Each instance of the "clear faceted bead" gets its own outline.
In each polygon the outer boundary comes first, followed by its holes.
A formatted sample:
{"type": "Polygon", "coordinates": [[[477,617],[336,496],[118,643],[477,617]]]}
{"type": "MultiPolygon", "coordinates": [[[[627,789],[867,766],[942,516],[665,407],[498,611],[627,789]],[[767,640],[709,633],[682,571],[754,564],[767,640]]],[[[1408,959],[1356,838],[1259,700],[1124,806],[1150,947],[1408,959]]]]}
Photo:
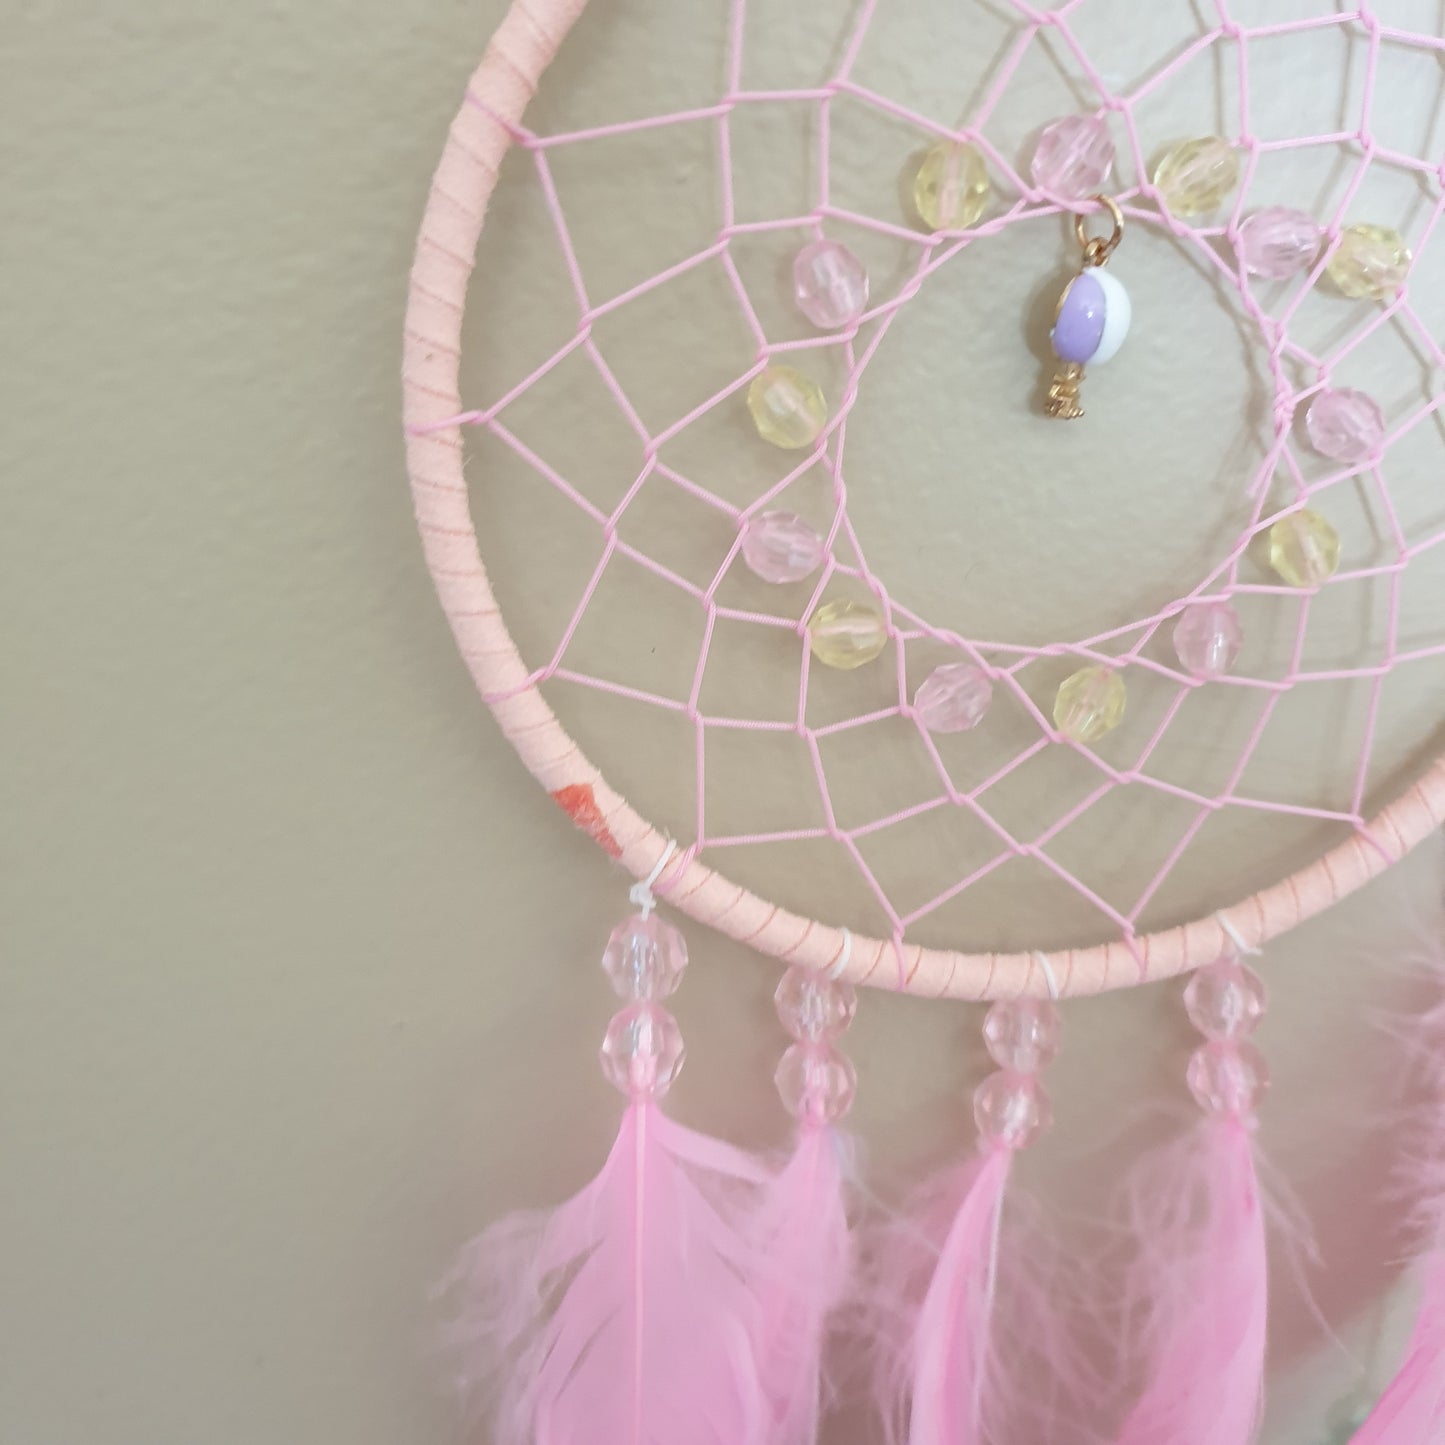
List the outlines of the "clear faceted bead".
{"type": "Polygon", "coordinates": [[[987,1077],[975,1090],[973,1104],[976,1124],[983,1141],[1017,1150],[1031,1144],[1052,1121],[1051,1105],[1046,1091],[1034,1076],[1002,1070],[987,1077]]]}
{"type": "Polygon", "coordinates": [[[827,422],[827,405],[821,387],[809,377],[795,368],[781,364],[770,364],[752,380],[747,393],[747,405],[760,437],[773,445],[786,450],[800,449],[815,442],[827,422]]]}
{"type": "Polygon", "coordinates": [[[1082,201],[1100,192],[1111,173],[1115,158],[1115,148],[1104,120],[1094,116],[1074,115],[1055,120],[1042,131],[1030,167],[1035,184],[1053,197],[1068,201],[1082,201]]]}
{"type": "Polygon", "coordinates": [[[1243,1118],[1250,1117],[1269,1086],[1269,1072],[1263,1056],[1255,1046],[1246,1040],[1238,1042],[1210,1042],[1199,1047],[1191,1055],[1187,1070],[1187,1083],[1197,1103],[1206,1112],[1222,1117],[1243,1118]]]}
{"type": "Polygon", "coordinates": [[[1060,1049],[1061,1026],[1058,1012],[1050,1000],[1016,999],[996,1001],[987,1012],[983,1028],[983,1035],[989,1054],[1002,1069],[1021,1074],[1036,1074],[1056,1058],[1060,1049]]]}
{"type": "Polygon", "coordinates": [[[1250,274],[1273,280],[1286,279],[1304,270],[1314,261],[1320,247],[1321,231],[1315,219],[1306,212],[1286,207],[1270,207],[1254,213],[1241,223],[1238,234],[1239,253],[1245,269],[1250,274]]]}
{"type": "Polygon", "coordinates": [[[1265,1012],[1267,993],[1263,982],[1255,972],[1233,959],[1225,959],[1196,971],[1185,988],[1184,999],[1188,1016],[1196,1028],[1209,1040],[1219,1042],[1239,1040],[1254,1032],[1265,1012]]]}
{"type": "Polygon", "coordinates": [[[1186,140],[1172,147],[1160,160],[1154,172],[1154,182],[1170,212],[1184,218],[1216,209],[1235,188],[1239,175],[1238,153],[1226,141],[1214,135],[1186,140]]]}
{"type": "Polygon", "coordinates": [[[1305,427],[1311,446],[1325,457],[1348,464],[1360,462],[1379,452],[1384,440],[1386,419],[1377,403],[1363,391],[1348,388],[1327,389],[1314,397],[1306,410],[1305,427]]]}
{"type": "Polygon", "coordinates": [[[1075,672],[1060,685],[1054,702],[1053,719],[1060,732],[1079,742],[1094,742],[1119,725],[1124,715],[1126,700],[1125,683],[1119,674],[1104,666],[1090,666],[1075,672]]]}
{"type": "Polygon", "coordinates": [[[806,578],[822,564],[826,554],[823,538],[811,524],[795,514],[779,510],[771,510],[754,515],[745,522],[742,533],[741,550],[745,563],[753,573],[765,581],[777,584],[791,583],[806,578]]]}
{"type": "Polygon", "coordinates": [[[775,1082],[785,1108],[797,1119],[819,1124],[832,1122],[846,1114],[851,1107],[856,1090],[856,1076],[852,1063],[845,1055],[828,1043],[796,1042],[785,1051],[775,1073],[775,1082]]]}
{"type": "Polygon", "coordinates": [[[991,703],[992,685],[987,675],[978,667],[967,663],[948,663],[936,667],[919,686],[914,696],[914,707],[919,720],[930,732],[947,733],[970,730],[981,721],[991,703]]]}
{"type": "Polygon", "coordinates": [[[1412,259],[1411,253],[1399,232],[1389,227],[1367,224],[1356,224],[1345,228],[1326,265],[1326,273],[1340,294],[1353,299],[1391,299],[1406,281],[1412,259]]]}
{"type": "Polygon", "coordinates": [[[600,1053],[604,1074],[620,1092],[637,1099],[660,1097],[667,1092],[680,1070],[684,1059],[684,1045],[676,1021],[665,1008],[647,1001],[640,1001],[623,1008],[614,1015],[606,1032],[600,1053]]]}
{"type": "Polygon", "coordinates": [[[824,665],[841,670],[851,670],[872,661],[883,651],[888,639],[885,619],[876,605],[868,602],[839,600],[822,605],[814,612],[807,625],[809,644],[814,656],[824,665]]]}
{"type": "Polygon", "coordinates": [[[990,193],[990,182],[982,156],[972,144],[941,141],[926,153],[915,176],[912,198],[918,215],[931,230],[965,229],[977,222],[986,207],[990,193]]]}
{"type": "Polygon", "coordinates": [[[612,932],[602,958],[602,965],[618,995],[627,1000],[655,1000],[670,996],[678,986],[688,961],[686,944],[681,932],[654,911],[645,918],[638,914],[623,920],[612,932]]]}
{"type": "Polygon", "coordinates": [[[1173,631],[1173,643],[1181,665],[1194,676],[1206,679],[1221,677],[1231,671],[1238,657],[1243,641],[1242,627],[1236,610],[1228,602],[1209,601],[1192,604],[1183,610],[1173,631]]]}
{"type": "Polygon", "coordinates": [[[863,263],[849,248],[838,241],[823,239],[804,246],[797,254],[793,265],[794,298],[801,312],[813,325],[826,330],[843,328],[855,322],[866,308],[869,292],[869,279],[863,263]]]}
{"type": "Polygon", "coordinates": [[[1308,508],[1283,516],[1271,526],[1269,534],[1269,560],[1272,567],[1285,582],[1294,587],[1307,588],[1320,585],[1336,572],[1340,559],[1341,545],[1337,530],[1322,516],[1308,508]]]}
{"type": "Polygon", "coordinates": [[[775,992],[774,999],[777,1015],[784,1028],[796,1040],[810,1042],[830,1041],[837,1038],[850,1026],[856,1012],[856,992],[851,985],[794,964],[786,970],[775,992]]]}

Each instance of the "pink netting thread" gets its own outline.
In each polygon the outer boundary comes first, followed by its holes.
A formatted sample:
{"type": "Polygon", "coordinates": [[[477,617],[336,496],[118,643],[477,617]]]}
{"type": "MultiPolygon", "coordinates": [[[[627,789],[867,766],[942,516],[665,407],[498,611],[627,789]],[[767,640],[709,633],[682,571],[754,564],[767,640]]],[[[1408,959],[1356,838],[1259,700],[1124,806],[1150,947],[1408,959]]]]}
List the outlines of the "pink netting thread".
{"type": "MultiPolygon", "coordinates": [[[[662,890],[688,912],[783,958],[828,966],[843,957],[845,934],[756,898],[701,863],[701,849],[831,836],[846,849],[893,926],[890,940],[854,940],[846,970],[855,979],[966,997],[1053,990],[1035,955],[965,955],[907,943],[907,928],[1016,855],[1034,858],[1089,900],[1120,934],[1116,942],[1056,954],[1062,995],[1172,974],[1216,956],[1226,928],[1254,945],[1307,916],[1394,861],[1445,815],[1445,762],[1373,821],[1362,814],[1382,681],[1395,666],[1445,652],[1445,641],[1408,650],[1397,647],[1401,578],[1411,559],[1445,540],[1445,532],[1407,542],[1380,471],[1380,455],[1309,483],[1284,442],[1298,405],[1326,385],[1330,366],[1397,317],[1442,370],[1445,356],[1409,304],[1408,286],[1326,359],[1308,353],[1287,336],[1288,320],[1319,275],[1368,166],[1379,160],[1445,183],[1445,167],[1378,146],[1368,129],[1380,46],[1387,40],[1445,51],[1445,41],[1382,25],[1370,9],[1244,28],[1217,3],[1218,22],[1125,98],[1112,94],[1068,24],[1082,0],[1049,12],[1012,0],[1025,23],[968,127],[954,131],[856,83],[850,76],[877,4],[864,2],[834,78],[816,89],[743,91],[740,82],[747,0],[733,0],[725,96],[713,105],[552,136],[534,135],[518,120],[534,83],[586,0],[514,6],[478,71],[438,174],[414,270],[406,371],[410,459],[420,524],[443,602],[484,696],[530,767],[554,794],[584,787],[592,829],[641,877],[655,866],[664,843],[580,754],[536,691],[547,680],[591,687],[686,716],[696,735],[696,837],[667,871],[662,890]],[[893,319],[931,275],[977,238],[1060,211],[990,144],[982,130],[1029,46],[1044,29],[1058,36],[1101,98],[1100,112],[1118,112],[1140,176],[1148,171],[1131,107],[1212,43],[1237,42],[1243,176],[1225,224],[1195,227],[1167,213],[1148,182],[1117,194],[1127,216],[1165,228],[1233,281],[1264,342],[1274,393],[1274,439],[1253,480],[1251,519],[1228,554],[1196,588],[1157,614],[1073,643],[1038,647],[967,639],[911,613],[870,571],[847,514],[843,465],[848,420],[864,372],[893,319]],[[1224,792],[1209,798],[1142,771],[1196,681],[1144,654],[1153,634],[1190,602],[1253,593],[1299,594],[1282,585],[1240,581],[1239,565],[1253,536],[1341,481],[1363,479],[1374,489],[1395,548],[1391,561],[1337,573],[1328,586],[1381,577],[1389,588],[1386,655],[1369,667],[1300,671],[1310,607],[1301,605],[1291,675],[1277,680],[1233,676],[1211,684],[1263,689],[1270,694],[1224,792]],[[625,509],[654,475],[741,523],[821,461],[832,478],[835,507],[826,562],[804,620],[835,573],[859,579],[882,603],[895,644],[900,705],[815,728],[804,720],[810,659],[799,619],[728,608],[714,598],[740,547],[736,542],[708,587],[698,587],[618,536],[625,509]],[[660,126],[716,121],[723,180],[721,229],[707,248],[601,304],[590,299],[547,160],[551,149],[660,126]],[[956,789],[926,730],[918,731],[941,780],[937,798],[848,830],[836,824],[818,739],[906,712],[905,646],[924,637],[952,644],[1004,684],[1039,732],[996,774],[969,790],[956,789]],[[455,410],[457,340],[466,279],[500,156],[513,141],[531,153],[579,308],[577,331],[555,354],[484,410],[455,410]],[[516,654],[480,565],[460,477],[460,426],[483,426],[598,525],[603,552],[551,659],[529,671],[516,654]],[[1117,769],[1086,748],[1100,785],[1035,838],[1014,838],[986,810],[985,793],[1059,737],[1019,680],[1029,663],[1060,654],[1151,671],[1178,685],[1173,702],[1129,769],[1117,769]],[[593,321],[692,269],[715,262],[722,267],[758,349],[753,367],[664,430],[650,434],[591,335],[593,321]],[[973,142],[1019,199],[969,231],[924,234],[834,205],[830,200],[830,104],[840,95],[874,106],[932,136],[973,142]],[[849,379],[816,449],[742,510],[660,460],[659,449],[713,407],[733,402],[768,360],[796,350],[841,345],[849,379]],[[819,237],[828,219],[873,229],[916,245],[919,260],[908,282],[843,333],[770,344],[729,251],[731,239],[749,232],[788,230],[819,237]],[[1347,823],[1352,837],[1312,867],[1214,918],[1143,937],[1134,923],[1210,814],[1228,805],[1347,823]],[[1325,232],[1329,243],[1279,320],[1259,307],[1235,261],[1237,228],[1258,158],[1264,151],[1344,141],[1360,145],[1360,162],[1325,232]],[[669,699],[564,666],[567,650],[611,559],[621,554],[703,607],[707,621],[689,698],[669,699]],[[1244,797],[1234,792],[1282,694],[1299,681],[1370,679],[1370,703],[1348,811],[1244,797]],[[643,464],[620,505],[606,514],[506,427],[501,414],[532,385],[577,351],[589,360],[638,438],[643,464]],[[1250,137],[1249,40],[1331,25],[1363,26],[1369,49],[1359,130],[1269,142],[1250,137]],[[826,820],[818,829],[710,837],[702,801],[707,729],[793,730],[807,743],[826,820]],[[1116,787],[1152,787],[1197,807],[1197,814],[1131,908],[1117,909],[1047,854],[1048,842],[1116,787]],[[818,106],[818,201],[807,214],[744,224],[735,220],[730,119],[740,105],[797,101],[818,106]],[[856,845],[859,838],[922,813],[950,806],[967,808],[998,838],[999,852],[943,892],[906,914],[895,909],[856,845]],[[697,706],[715,623],[722,618],[798,633],[802,657],[798,712],[791,723],[704,715],[697,706]],[[1296,492],[1287,508],[1266,513],[1268,481],[1283,468],[1296,492]],[[1319,378],[1301,389],[1287,379],[1287,362],[1319,378]],[[859,561],[844,565],[830,550],[842,535],[859,561]],[[874,334],[859,348],[858,328],[873,323],[874,334]],[[872,977],[890,953],[897,967],[872,977]],[[1132,638],[1123,652],[1102,649],[1132,638]]],[[[1385,448],[1430,416],[1444,399],[1439,393],[1389,434],[1385,448]]],[[[1439,193],[1414,244],[1418,253],[1438,223],[1445,200],[1439,193]]]]}

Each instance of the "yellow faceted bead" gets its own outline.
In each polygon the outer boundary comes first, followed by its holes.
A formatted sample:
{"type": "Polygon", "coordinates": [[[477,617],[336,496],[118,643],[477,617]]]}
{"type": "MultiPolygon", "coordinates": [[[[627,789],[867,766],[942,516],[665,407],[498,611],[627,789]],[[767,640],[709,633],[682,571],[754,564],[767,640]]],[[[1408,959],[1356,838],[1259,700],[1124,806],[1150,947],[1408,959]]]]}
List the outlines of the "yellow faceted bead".
{"type": "Polygon", "coordinates": [[[824,604],[810,617],[807,627],[810,648],[816,658],[825,665],[840,670],[852,670],[873,660],[883,651],[888,639],[885,619],[877,606],[867,602],[841,600],[824,604]]]}
{"type": "Polygon", "coordinates": [[[1236,151],[1225,141],[1215,135],[1186,140],[1171,148],[1160,160],[1154,172],[1154,182],[1170,212],[1181,217],[1193,216],[1216,209],[1236,186],[1239,178],[1239,163],[1236,151]]]}
{"type": "Polygon", "coordinates": [[[1327,262],[1326,272],[1334,286],[1342,295],[1354,299],[1391,299],[1405,282],[1412,259],[1411,253],[1398,231],[1388,227],[1357,223],[1345,229],[1336,248],[1327,262]]]}
{"type": "Polygon", "coordinates": [[[1314,587],[1330,578],[1338,568],[1341,550],[1340,538],[1335,528],[1321,515],[1307,508],[1283,517],[1274,523],[1269,532],[1269,564],[1287,584],[1300,588],[1314,587]]]}
{"type": "Polygon", "coordinates": [[[790,450],[805,447],[816,441],[827,421],[827,404],[821,387],[805,374],[790,366],[772,363],[753,379],[747,394],[747,405],[760,437],[777,447],[790,450]]]}
{"type": "Polygon", "coordinates": [[[1103,666],[1090,666],[1075,672],[1059,686],[1053,709],[1054,722],[1061,732],[1079,742],[1093,742],[1118,726],[1124,715],[1126,700],[1125,683],[1119,674],[1103,666]]]}
{"type": "Polygon", "coordinates": [[[918,215],[932,231],[970,228],[981,217],[990,196],[990,182],[981,153],[971,144],[943,141],[933,146],[924,157],[914,178],[913,199],[918,215]]]}

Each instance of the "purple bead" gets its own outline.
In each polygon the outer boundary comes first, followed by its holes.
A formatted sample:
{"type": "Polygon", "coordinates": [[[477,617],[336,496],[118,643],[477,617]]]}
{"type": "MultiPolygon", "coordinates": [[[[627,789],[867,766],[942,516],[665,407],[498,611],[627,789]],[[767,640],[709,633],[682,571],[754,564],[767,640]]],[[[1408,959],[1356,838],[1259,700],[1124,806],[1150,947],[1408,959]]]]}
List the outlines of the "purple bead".
{"type": "Polygon", "coordinates": [[[1322,391],[1309,404],[1305,417],[1305,427],[1311,446],[1322,455],[1336,461],[1353,464],[1366,460],[1381,448],[1385,433],[1385,419],[1377,403],[1362,390],[1343,388],[1322,391]]]}
{"type": "Polygon", "coordinates": [[[1070,201],[1082,201],[1098,193],[1111,173],[1115,157],[1114,145],[1104,122],[1098,117],[1077,115],[1065,117],[1050,124],[1041,133],[1031,164],[1032,175],[1037,186],[1057,198],[1070,201]]]}
{"type": "Polygon", "coordinates": [[[1238,234],[1238,250],[1245,269],[1248,273],[1272,280],[1286,279],[1300,272],[1312,263],[1319,251],[1321,232],[1315,218],[1302,211],[1281,207],[1271,207],[1252,214],[1241,223],[1238,234]]]}
{"type": "Polygon", "coordinates": [[[1062,295],[1051,339],[1055,353],[1062,361],[1083,364],[1089,361],[1098,350],[1103,337],[1106,315],[1106,303],[1103,287],[1089,269],[1073,278],[1062,295]]]}

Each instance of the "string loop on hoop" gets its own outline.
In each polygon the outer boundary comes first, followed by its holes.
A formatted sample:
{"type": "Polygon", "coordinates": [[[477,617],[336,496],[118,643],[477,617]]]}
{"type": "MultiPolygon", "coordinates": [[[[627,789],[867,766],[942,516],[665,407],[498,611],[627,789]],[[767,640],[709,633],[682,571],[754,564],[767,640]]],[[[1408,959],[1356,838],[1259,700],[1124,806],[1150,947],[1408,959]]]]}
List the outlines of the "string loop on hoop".
{"type": "Polygon", "coordinates": [[[1238,953],[1245,956],[1259,956],[1262,952],[1261,948],[1249,945],[1237,928],[1222,911],[1216,911],[1214,917],[1233,945],[1238,953]]]}
{"type": "Polygon", "coordinates": [[[1039,966],[1044,975],[1050,999],[1055,1002],[1059,1001],[1061,994],[1051,961],[1046,953],[1041,950],[1033,950],[1031,956],[1039,966]]]}
{"type": "Polygon", "coordinates": [[[643,917],[647,919],[656,906],[656,900],[653,890],[668,863],[676,852],[678,847],[676,840],[669,837],[666,842],[666,846],[646,878],[633,884],[629,891],[629,898],[632,904],[639,909],[643,917]]]}

